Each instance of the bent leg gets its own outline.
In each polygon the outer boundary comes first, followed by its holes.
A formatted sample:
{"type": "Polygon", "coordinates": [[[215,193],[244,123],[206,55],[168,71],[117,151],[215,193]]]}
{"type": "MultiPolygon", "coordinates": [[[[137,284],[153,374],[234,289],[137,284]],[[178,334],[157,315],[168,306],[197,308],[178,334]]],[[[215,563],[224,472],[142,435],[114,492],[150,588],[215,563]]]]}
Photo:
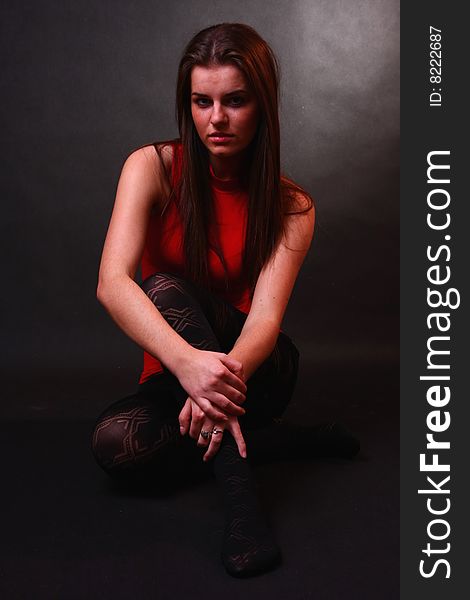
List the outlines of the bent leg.
{"type": "Polygon", "coordinates": [[[155,384],[152,395],[138,392],[114,402],[99,415],[94,426],[92,441],[92,452],[99,466],[113,479],[123,482],[149,484],[164,491],[177,481],[189,481],[191,474],[198,477],[210,476],[209,466],[203,463],[201,450],[188,438],[181,436],[179,429],[177,402],[163,374],[157,388],[155,384]]]}
{"type": "Polygon", "coordinates": [[[200,300],[201,291],[184,279],[171,274],[161,273],[155,273],[144,281],[141,287],[163,316],[175,331],[192,346],[201,350],[220,351],[220,344],[207,318],[206,313],[201,305],[200,300]]]}
{"type": "MultiPolygon", "coordinates": [[[[258,501],[253,473],[249,462],[241,457],[230,431],[225,431],[218,452],[208,464],[212,469],[222,495],[226,513],[224,539],[221,557],[228,572],[236,576],[247,576],[272,567],[280,561],[280,551],[265,521],[258,501]]],[[[230,350],[239,335],[246,317],[243,313],[199,289],[178,278],[164,274],[156,274],[144,281],[142,287],[172,327],[194,347],[226,352],[230,350]]],[[[144,382],[143,386],[150,390],[153,382],[144,382]]],[[[178,385],[174,376],[174,386],[178,385]]]]}
{"type": "MultiPolygon", "coordinates": [[[[196,348],[228,353],[233,347],[242,330],[247,315],[220,298],[180,277],[165,273],[156,273],[143,281],[142,288],[171,326],[189,343],[196,348]]],[[[246,414],[239,419],[242,428],[253,428],[277,420],[285,411],[292,397],[297,378],[299,354],[297,349],[288,336],[281,332],[272,353],[247,382],[246,414]]],[[[182,389],[179,395],[181,408],[187,397],[182,389]]],[[[175,391],[180,383],[174,377],[175,391]]]]}
{"type": "Polygon", "coordinates": [[[257,370],[247,383],[248,390],[245,404],[246,414],[239,417],[240,424],[247,429],[256,429],[274,422],[280,422],[289,405],[294,393],[298,375],[299,361],[299,353],[292,341],[285,333],[281,332],[272,353],[257,370]]]}

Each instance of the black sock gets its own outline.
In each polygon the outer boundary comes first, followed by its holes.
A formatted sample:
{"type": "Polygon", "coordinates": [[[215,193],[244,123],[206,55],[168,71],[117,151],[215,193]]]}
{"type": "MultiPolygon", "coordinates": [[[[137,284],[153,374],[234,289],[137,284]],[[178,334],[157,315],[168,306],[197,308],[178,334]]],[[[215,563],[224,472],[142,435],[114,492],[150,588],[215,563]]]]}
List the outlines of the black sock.
{"type": "Polygon", "coordinates": [[[338,423],[325,423],[308,426],[299,425],[283,421],[255,429],[242,431],[247,445],[248,456],[256,463],[261,462],[269,462],[270,460],[299,459],[318,457],[353,458],[359,451],[361,443],[345,427],[338,423]]]}
{"type": "Polygon", "coordinates": [[[267,571],[277,565],[281,559],[280,550],[268,526],[257,497],[254,475],[247,459],[241,457],[234,439],[230,432],[225,431],[221,445],[213,460],[213,472],[222,492],[225,507],[226,519],[221,557],[226,570],[233,576],[244,577],[267,571]]]}

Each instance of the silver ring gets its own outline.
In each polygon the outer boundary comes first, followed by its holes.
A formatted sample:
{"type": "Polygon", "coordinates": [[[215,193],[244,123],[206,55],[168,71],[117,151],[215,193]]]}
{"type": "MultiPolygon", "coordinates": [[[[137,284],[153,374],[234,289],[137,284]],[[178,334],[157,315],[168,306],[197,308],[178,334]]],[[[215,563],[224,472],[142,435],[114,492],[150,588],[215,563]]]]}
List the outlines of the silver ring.
{"type": "Polygon", "coordinates": [[[211,431],[205,431],[201,430],[200,434],[203,439],[208,439],[210,435],[211,436],[213,432],[211,431]]]}
{"type": "Polygon", "coordinates": [[[220,429],[217,429],[214,425],[214,427],[211,433],[214,434],[218,434],[223,433],[224,430],[220,429]]]}

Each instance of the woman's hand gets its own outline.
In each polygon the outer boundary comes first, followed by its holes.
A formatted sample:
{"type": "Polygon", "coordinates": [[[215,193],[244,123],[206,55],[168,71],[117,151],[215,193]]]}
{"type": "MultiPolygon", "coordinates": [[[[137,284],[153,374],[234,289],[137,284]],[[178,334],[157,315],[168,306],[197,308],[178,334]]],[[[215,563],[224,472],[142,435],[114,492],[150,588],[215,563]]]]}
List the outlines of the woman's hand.
{"type": "Polygon", "coordinates": [[[180,429],[182,436],[189,430],[189,436],[196,440],[199,447],[209,447],[203,457],[205,462],[213,458],[219,449],[222,439],[224,430],[228,429],[236,441],[240,455],[246,459],[246,446],[237,417],[232,416],[225,422],[218,422],[208,418],[195,402],[189,397],[179,415],[180,429]],[[217,433],[213,433],[207,438],[202,437],[201,431],[205,431],[212,432],[215,427],[217,433]]]}
{"type": "Polygon", "coordinates": [[[245,401],[246,386],[243,380],[243,368],[240,362],[220,352],[204,351],[192,348],[186,360],[182,361],[176,373],[177,378],[190,397],[198,406],[201,412],[209,419],[219,422],[226,421],[231,416],[240,416],[246,412],[240,405],[245,401]]]}

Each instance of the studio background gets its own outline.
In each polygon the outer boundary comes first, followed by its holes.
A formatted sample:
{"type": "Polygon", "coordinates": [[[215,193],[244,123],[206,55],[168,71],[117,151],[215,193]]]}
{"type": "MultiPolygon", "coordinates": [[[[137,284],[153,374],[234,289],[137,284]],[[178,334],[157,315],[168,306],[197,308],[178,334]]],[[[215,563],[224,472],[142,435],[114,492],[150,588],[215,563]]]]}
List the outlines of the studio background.
{"type": "Polygon", "coordinates": [[[122,162],[136,146],[178,136],[174,113],[176,72],[183,46],[196,31],[215,22],[240,21],[253,25],[274,49],[281,67],[281,114],[283,171],[306,188],[315,199],[317,210],[315,238],[296,285],[283,326],[300,347],[303,372],[314,373],[319,384],[300,402],[320,408],[345,400],[335,385],[353,369],[356,375],[398,365],[398,216],[399,102],[398,1],[236,2],[82,2],[2,3],[2,119],[3,153],[1,180],[4,215],[2,230],[4,291],[3,303],[4,380],[13,386],[14,401],[1,403],[5,417],[65,417],[90,418],[109,400],[133,392],[141,366],[142,351],[120,331],[95,298],[99,262],[122,162]],[[47,393],[31,395],[28,383],[32,381],[47,393]]]}

